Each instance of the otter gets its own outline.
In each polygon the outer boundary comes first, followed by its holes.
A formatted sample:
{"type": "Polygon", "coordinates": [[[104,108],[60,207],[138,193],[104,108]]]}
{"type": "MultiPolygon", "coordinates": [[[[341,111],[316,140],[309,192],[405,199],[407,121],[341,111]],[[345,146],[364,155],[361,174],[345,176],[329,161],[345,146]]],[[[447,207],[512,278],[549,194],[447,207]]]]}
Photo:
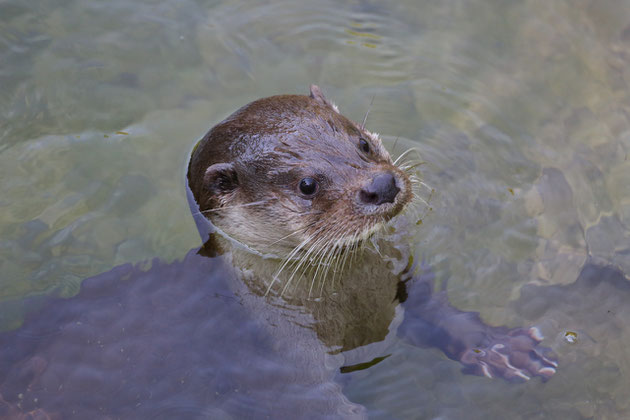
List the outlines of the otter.
{"type": "Polygon", "coordinates": [[[155,262],[150,269],[127,265],[84,281],[79,295],[70,299],[49,301],[18,330],[0,335],[0,419],[39,416],[43,418],[153,418],[168,398],[184,391],[187,411],[170,415],[179,418],[301,417],[366,418],[366,408],[347,400],[335,378],[339,373],[362,369],[384,359],[393,340],[403,340],[418,347],[437,346],[450,358],[463,364],[466,373],[522,381],[537,376],[547,381],[556,371],[557,363],[539,344],[543,339],[537,329],[494,327],[484,324],[476,313],[462,312],[449,304],[445,291],[434,291],[431,273],[414,255],[410,247],[383,233],[404,216],[405,209],[413,205],[420,182],[411,163],[393,162],[377,134],[343,116],[315,85],[308,95],[283,95],[260,99],[243,107],[211,129],[192,150],[187,177],[189,203],[204,245],[177,264],[155,262]],[[232,367],[241,361],[255,360],[245,373],[232,367]]]}
{"type": "Polygon", "coordinates": [[[311,86],[309,95],[283,95],[260,99],[245,106],[211,129],[196,146],[190,160],[187,180],[190,188],[189,202],[201,231],[207,232],[205,250],[228,255],[245,288],[236,291],[239,296],[254,296],[246,300],[254,313],[265,312],[273,321],[272,333],[304,344],[296,356],[299,360],[308,359],[307,364],[347,369],[383,355],[390,337],[397,334],[417,346],[438,345],[449,357],[461,361],[471,374],[526,380],[537,375],[546,380],[556,372],[557,363],[544,355],[537,345],[542,339],[537,329],[505,329],[488,327],[474,314],[461,312],[449,305],[444,293],[432,293],[432,283],[424,277],[415,275],[415,265],[411,264],[396,271],[386,260],[413,261],[409,248],[378,237],[378,233],[419,195],[413,188],[421,184],[412,163],[395,165],[378,136],[342,115],[317,86],[311,86]],[[370,255],[355,255],[368,252],[366,243],[378,238],[370,255]],[[261,307],[262,301],[278,309],[272,315],[261,307]],[[408,307],[406,317],[399,313],[401,303],[408,307]],[[316,335],[307,340],[305,330],[316,335]]]}

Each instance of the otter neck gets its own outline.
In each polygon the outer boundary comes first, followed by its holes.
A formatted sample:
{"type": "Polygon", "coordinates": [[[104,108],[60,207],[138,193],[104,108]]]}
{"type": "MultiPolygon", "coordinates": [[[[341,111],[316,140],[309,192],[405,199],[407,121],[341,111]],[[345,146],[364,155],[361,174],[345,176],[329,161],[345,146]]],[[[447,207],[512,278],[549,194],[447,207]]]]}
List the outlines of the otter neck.
{"type": "Polygon", "coordinates": [[[201,250],[206,254],[211,256],[220,255],[227,259],[251,292],[261,296],[279,297],[290,303],[299,305],[305,301],[318,301],[333,298],[339,294],[367,289],[376,290],[382,287],[387,287],[389,277],[397,278],[398,274],[409,264],[409,249],[405,246],[401,247],[385,238],[373,242],[356,250],[345,250],[332,261],[327,264],[317,264],[308,260],[304,261],[299,258],[288,260],[275,255],[261,253],[215,231],[201,250]]]}

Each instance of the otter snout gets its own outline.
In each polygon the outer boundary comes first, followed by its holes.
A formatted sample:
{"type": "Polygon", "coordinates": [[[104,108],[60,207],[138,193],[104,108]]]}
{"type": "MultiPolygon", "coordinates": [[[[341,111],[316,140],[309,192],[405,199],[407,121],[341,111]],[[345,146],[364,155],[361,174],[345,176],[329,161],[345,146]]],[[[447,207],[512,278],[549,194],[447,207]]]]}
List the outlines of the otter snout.
{"type": "Polygon", "coordinates": [[[384,172],[376,175],[372,180],[370,184],[360,190],[359,195],[360,201],[365,204],[378,205],[386,203],[394,203],[396,197],[400,190],[397,186],[395,176],[390,172],[384,172]]]}

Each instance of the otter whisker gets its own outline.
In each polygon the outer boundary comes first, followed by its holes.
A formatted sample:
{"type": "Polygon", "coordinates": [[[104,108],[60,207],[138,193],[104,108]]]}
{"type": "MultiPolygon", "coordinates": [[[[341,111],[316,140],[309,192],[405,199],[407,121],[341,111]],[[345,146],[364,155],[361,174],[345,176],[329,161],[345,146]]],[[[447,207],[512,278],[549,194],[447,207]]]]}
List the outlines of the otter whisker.
{"type": "MultiPolygon", "coordinates": [[[[330,277],[330,281],[332,286],[334,287],[336,278],[339,273],[338,269],[341,255],[344,251],[343,241],[341,237],[338,241],[338,243],[333,249],[330,256],[327,271],[324,278],[324,282],[330,277]],[[332,269],[332,277],[328,274],[332,269]]],[[[324,285],[322,283],[322,291],[324,285]]]]}
{"type": "Polygon", "coordinates": [[[359,232],[355,232],[353,236],[354,242],[353,248],[355,248],[351,255],[350,256],[350,263],[349,261],[350,266],[353,266],[355,262],[355,258],[360,245],[359,242],[359,232]]]}
{"type": "Polygon", "coordinates": [[[196,213],[202,215],[206,213],[222,211],[227,210],[244,207],[248,207],[258,205],[265,204],[271,200],[273,200],[276,198],[268,198],[268,199],[236,205],[219,207],[198,212],[196,213]]]}
{"type": "MultiPolygon", "coordinates": [[[[412,213],[411,215],[413,219],[419,215],[419,205],[421,200],[419,198],[418,200],[418,195],[416,191],[412,191],[412,197],[410,203],[409,208],[407,211],[408,213],[412,213]]],[[[427,208],[426,203],[423,207],[423,208],[427,208]]]]}
{"type": "Polygon", "coordinates": [[[417,168],[420,166],[424,165],[429,163],[429,162],[422,160],[412,160],[404,162],[398,165],[396,165],[408,175],[416,175],[418,172],[417,168]]]}
{"type": "Polygon", "coordinates": [[[400,161],[408,154],[415,151],[415,152],[419,152],[418,148],[416,147],[412,147],[408,149],[396,158],[396,160],[392,163],[397,166],[398,162],[400,161]]]}
{"type": "Polygon", "coordinates": [[[410,181],[413,189],[414,188],[418,187],[417,188],[421,187],[421,182],[422,182],[419,178],[415,177],[411,176],[413,177],[410,177],[410,181]]]}
{"type": "Polygon", "coordinates": [[[425,199],[421,197],[418,191],[414,189],[412,192],[412,200],[410,204],[410,211],[413,211],[414,215],[412,219],[420,221],[424,219],[431,210],[430,204],[429,204],[432,199],[435,190],[431,190],[427,198],[425,199]],[[420,214],[420,210],[417,205],[419,203],[423,204],[424,210],[422,214],[420,214]]]}
{"type": "Polygon", "coordinates": [[[344,274],[348,261],[350,260],[349,266],[353,265],[352,264],[352,257],[357,251],[357,239],[360,232],[356,228],[352,235],[350,244],[346,250],[341,261],[341,265],[340,272],[344,274]]]}
{"type": "Polygon", "coordinates": [[[302,232],[308,229],[313,226],[318,222],[316,221],[315,221],[302,228],[298,229],[295,231],[291,233],[284,236],[268,245],[270,247],[292,236],[302,232]]]}
{"type": "MultiPolygon", "coordinates": [[[[351,257],[351,265],[355,264],[354,263],[354,260],[359,252],[355,252],[351,257]]],[[[365,216],[363,216],[363,225],[369,226],[369,223],[367,223],[367,217],[365,216]]],[[[360,248],[356,250],[358,251],[362,250],[361,249],[364,245],[365,244],[361,243],[358,248],[360,248]]],[[[357,241],[359,241],[359,239],[360,235],[357,235],[357,241]]],[[[360,241],[363,242],[365,241],[360,241]]]]}
{"type": "Polygon", "coordinates": [[[402,159],[398,160],[398,167],[402,167],[406,165],[423,162],[427,163],[429,162],[425,161],[419,154],[417,156],[413,157],[409,155],[405,155],[402,159]]]}
{"type": "Polygon", "coordinates": [[[396,164],[395,165],[399,167],[420,162],[425,162],[425,159],[420,155],[419,148],[414,146],[406,150],[395,160],[396,164]],[[411,155],[410,152],[415,152],[415,155],[411,155]]]}
{"type": "Polygon", "coordinates": [[[397,158],[398,164],[397,166],[399,166],[411,163],[422,162],[426,161],[421,156],[417,146],[415,146],[405,150],[404,155],[402,154],[397,158]],[[416,155],[410,155],[409,152],[416,152],[416,155]]]}
{"type": "Polygon", "coordinates": [[[291,284],[293,279],[297,273],[300,273],[300,278],[302,278],[306,270],[308,269],[309,253],[312,253],[316,248],[311,247],[307,253],[295,263],[294,262],[294,267],[292,272],[285,284],[281,292],[281,297],[291,284]],[[304,270],[301,268],[304,267],[304,270]]]}
{"type": "MultiPolygon", "coordinates": [[[[287,265],[292,264],[296,264],[294,258],[299,252],[303,250],[304,246],[308,245],[314,237],[316,237],[322,229],[320,229],[308,236],[285,257],[280,267],[274,275],[272,281],[267,290],[265,294],[267,294],[270,290],[273,285],[287,265]]],[[[295,273],[302,263],[306,257],[302,257],[297,260],[297,266],[289,279],[286,283],[281,292],[280,296],[282,296],[286,290],[290,283],[295,273]]],[[[292,234],[302,231],[311,227],[317,223],[315,221],[304,228],[299,230],[292,234]]],[[[307,253],[308,256],[308,250],[307,253]]]]}
{"type": "MultiPolygon", "coordinates": [[[[320,283],[320,298],[323,294],[323,287],[325,283],[326,277],[329,270],[329,266],[328,264],[332,248],[333,250],[335,246],[327,247],[325,253],[323,253],[318,264],[318,269],[319,273],[313,279],[311,286],[311,290],[316,283],[320,283]]],[[[309,293],[309,299],[311,296],[309,293]]]]}
{"type": "Polygon", "coordinates": [[[329,248],[325,246],[321,247],[313,258],[315,259],[315,272],[311,280],[311,285],[309,291],[308,298],[310,299],[312,292],[313,287],[319,277],[324,265],[322,259],[323,259],[322,255],[326,253],[329,248]]]}
{"type": "MultiPolygon", "coordinates": [[[[371,247],[374,251],[381,259],[385,258],[381,252],[379,247],[376,241],[378,239],[374,236],[372,236],[369,241],[363,241],[362,248],[365,249],[371,247]]],[[[387,222],[386,221],[384,217],[381,217],[379,222],[379,226],[385,226],[387,222]]]]}
{"type": "MultiPolygon", "coordinates": [[[[313,243],[309,247],[305,254],[300,258],[295,266],[281,293],[281,296],[288,287],[295,275],[305,263],[310,260],[316,259],[316,255],[324,249],[324,247],[319,248],[319,243],[326,243],[328,237],[324,235],[319,238],[313,243]],[[315,252],[315,254],[312,253],[315,252]]],[[[323,226],[317,230],[315,234],[309,237],[309,242],[314,237],[324,230],[324,226],[323,226]]]]}
{"type": "Polygon", "coordinates": [[[429,205],[428,201],[427,201],[414,192],[412,194],[414,198],[423,203],[424,205],[429,206],[429,205]]]}
{"type": "MultiPolygon", "coordinates": [[[[334,246],[330,247],[329,251],[328,251],[325,263],[325,269],[323,273],[320,288],[320,297],[323,296],[323,292],[326,281],[334,260],[336,256],[339,249],[336,242],[334,246]]],[[[333,281],[334,279],[334,274],[335,274],[333,269],[333,281]]],[[[337,242],[340,240],[338,238],[337,242]]]]}
{"type": "MultiPolygon", "coordinates": [[[[311,296],[313,287],[319,276],[321,272],[323,266],[326,273],[328,271],[325,267],[327,261],[328,262],[327,256],[332,248],[331,246],[323,246],[314,257],[316,260],[316,270],[314,276],[312,280],[311,285],[309,292],[309,299],[311,296]],[[326,261],[323,260],[326,259],[326,261]]],[[[335,236],[336,235],[343,230],[343,226],[335,230],[328,232],[328,235],[324,236],[325,241],[324,244],[330,244],[335,236]]]]}
{"type": "Polygon", "coordinates": [[[400,169],[406,172],[409,172],[418,167],[429,163],[425,161],[421,161],[421,162],[405,164],[399,166],[400,169]]]}
{"type": "Polygon", "coordinates": [[[324,229],[324,225],[318,229],[314,233],[307,238],[308,241],[306,243],[300,244],[300,247],[296,249],[296,252],[303,251],[307,245],[309,247],[306,248],[306,252],[301,255],[297,260],[298,261],[293,261],[294,265],[296,263],[300,264],[307,260],[312,252],[316,249],[314,246],[320,239],[316,239],[314,243],[312,239],[318,238],[318,236],[324,229]]]}
{"type": "MultiPolygon", "coordinates": [[[[362,240],[360,243],[359,248],[358,246],[357,254],[362,254],[365,250],[367,247],[368,240],[362,240]]],[[[358,256],[357,257],[358,259],[358,256]]]]}
{"type": "MultiPolygon", "coordinates": [[[[339,269],[340,263],[342,259],[341,255],[343,254],[347,255],[348,250],[344,243],[344,238],[347,236],[348,232],[345,225],[343,230],[338,236],[334,243],[331,247],[331,254],[329,260],[329,264],[328,271],[332,270],[331,284],[334,289],[336,276],[340,273],[339,269]]],[[[327,272],[325,277],[328,277],[327,272]]]]}
{"type": "Polygon", "coordinates": [[[300,283],[305,276],[305,274],[309,269],[311,272],[311,278],[312,276],[313,266],[318,267],[318,265],[312,261],[314,257],[310,255],[317,250],[321,250],[318,243],[317,245],[310,248],[310,253],[300,260],[293,273],[287,282],[287,286],[290,284],[295,274],[299,270],[301,270],[300,279],[299,277],[298,282],[294,287],[298,288],[300,283]]]}
{"type": "Polygon", "coordinates": [[[365,127],[369,113],[370,113],[371,107],[372,107],[375,96],[372,97],[372,98],[369,106],[364,117],[361,127],[362,130],[366,128],[365,127]]]}
{"type": "Polygon", "coordinates": [[[427,189],[432,192],[434,192],[434,189],[430,186],[424,182],[422,181],[420,181],[419,184],[427,189]]]}
{"type": "Polygon", "coordinates": [[[328,273],[332,268],[333,272],[331,282],[334,287],[334,283],[338,270],[340,255],[344,249],[344,237],[347,236],[347,230],[344,225],[344,229],[340,233],[333,246],[331,249],[330,255],[327,262],[327,269],[324,275],[324,281],[320,290],[320,295],[323,291],[323,288],[325,281],[328,277],[328,273]]]}
{"type": "MultiPolygon", "coordinates": [[[[309,259],[309,255],[316,249],[314,247],[310,247],[306,254],[295,263],[293,270],[291,274],[285,284],[281,292],[281,296],[283,295],[292,282],[292,281],[295,276],[302,268],[302,267],[307,268],[307,263],[309,259]]],[[[300,273],[300,278],[302,277],[304,273],[300,273]]]]}
{"type": "MultiPolygon", "coordinates": [[[[341,227],[330,234],[329,246],[325,253],[320,254],[319,261],[320,266],[324,267],[323,270],[319,270],[318,276],[322,276],[322,284],[320,288],[320,293],[322,293],[323,287],[328,276],[328,274],[338,256],[343,249],[344,239],[347,234],[347,230],[345,225],[342,225],[341,227]]],[[[333,269],[333,277],[334,275],[336,269],[333,269]]],[[[315,277],[314,281],[318,280],[315,277]]]]}
{"type": "Polygon", "coordinates": [[[356,229],[352,236],[352,240],[351,242],[350,249],[345,253],[341,267],[341,272],[344,272],[346,263],[348,260],[348,255],[354,253],[355,251],[356,250],[352,249],[356,247],[356,240],[358,232],[357,233],[356,229]]]}
{"type": "MultiPolygon", "coordinates": [[[[340,246],[338,255],[336,259],[335,271],[335,275],[332,281],[334,287],[335,285],[336,273],[340,273],[343,275],[345,268],[345,264],[348,258],[348,254],[353,252],[354,247],[357,233],[355,229],[350,242],[346,247],[340,246]],[[340,255],[343,254],[343,256],[340,255]]],[[[344,232],[344,236],[347,236],[348,232],[344,232]]]]}
{"type": "Polygon", "coordinates": [[[292,260],[293,257],[306,245],[310,242],[317,233],[317,232],[311,235],[306,238],[289,253],[274,276],[267,289],[264,296],[266,296],[269,292],[278,278],[280,274],[284,269],[292,260]]]}
{"type": "Polygon", "coordinates": [[[410,175],[409,178],[411,182],[412,186],[414,186],[423,187],[428,190],[431,195],[435,190],[429,185],[425,182],[421,180],[418,176],[414,175],[410,175]]]}
{"type": "Polygon", "coordinates": [[[322,214],[325,212],[321,210],[314,210],[304,211],[299,209],[295,209],[285,205],[282,205],[282,207],[294,213],[298,213],[298,214],[303,216],[310,215],[317,215],[322,214]]]}
{"type": "Polygon", "coordinates": [[[397,136],[392,147],[392,152],[395,151],[396,147],[400,137],[398,136],[397,136]]]}
{"type": "MultiPolygon", "coordinates": [[[[319,222],[323,225],[316,228],[314,232],[310,234],[284,258],[268,286],[265,294],[268,294],[284,272],[290,267],[290,272],[285,279],[279,296],[284,295],[294,283],[294,278],[298,277],[298,285],[304,277],[304,272],[310,265],[312,272],[308,297],[312,298],[313,290],[317,285],[321,295],[330,276],[333,286],[337,275],[345,269],[346,264],[353,264],[357,251],[366,246],[356,247],[359,243],[358,237],[365,235],[370,235],[375,232],[367,233],[362,229],[358,230],[351,229],[345,223],[333,229],[325,229],[326,225],[319,220],[275,240],[271,245],[279,242],[291,236],[312,228],[319,222]]],[[[364,216],[362,226],[368,226],[372,224],[368,217],[364,216]]],[[[381,228],[385,222],[383,217],[378,224],[381,228]]]]}
{"type": "Polygon", "coordinates": [[[332,276],[331,280],[331,284],[333,291],[336,284],[337,276],[343,274],[339,271],[341,260],[343,259],[342,255],[347,254],[347,250],[345,250],[343,246],[336,246],[335,248],[334,255],[331,261],[332,276]]]}
{"type": "Polygon", "coordinates": [[[376,253],[380,258],[384,258],[381,252],[380,253],[380,248],[372,241],[368,242],[371,244],[373,248],[376,253]]]}

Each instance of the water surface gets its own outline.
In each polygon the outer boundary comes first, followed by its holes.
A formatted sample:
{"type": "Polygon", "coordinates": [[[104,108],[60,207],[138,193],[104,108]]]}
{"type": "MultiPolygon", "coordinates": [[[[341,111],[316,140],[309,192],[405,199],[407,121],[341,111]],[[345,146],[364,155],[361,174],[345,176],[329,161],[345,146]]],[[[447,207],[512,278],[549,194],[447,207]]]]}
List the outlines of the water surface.
{"type": "Polygon", "coordinates": [[[400,154],[404,145],[415,144],[428,164],[422,168],[426,182],[436,190],[429,213],[417,230],[417,248],[447,285],[452,302],[461,309],[477,311],[492,325],[539,325],[562,366],[549,383],[534,381],[518,385],[462,375],[458,365],[434,350],[421,350],[399,343],[386,361],[350,376],[344,389],[352,401],[366,405],[375,418],[621,418],[630,416],[629,308],[626,290],[604,283],[597,290],[575,283],[585,261],[614,266],[630,274],[630,6],[625,1],[403,1],[390,4],[368,1],[285,1],[263,2],[169,0],[161,2],[7,0],[0,7],[0,326],[5,330],[19,326],[24,316],[23,298],[52,293],[74,296],[82,280],[124,263],[181,258],[200,242],[186,204],[183,177],[191,146],[211,126],[251,99],[279,93],[306,93],[309,83],[317,83],[347,116],[359,121],[373,100],[367,128],[383,134],[400,154]],[[565,340],[566,331],[576,332],[579,340],[572,345],[565,340]]]}

